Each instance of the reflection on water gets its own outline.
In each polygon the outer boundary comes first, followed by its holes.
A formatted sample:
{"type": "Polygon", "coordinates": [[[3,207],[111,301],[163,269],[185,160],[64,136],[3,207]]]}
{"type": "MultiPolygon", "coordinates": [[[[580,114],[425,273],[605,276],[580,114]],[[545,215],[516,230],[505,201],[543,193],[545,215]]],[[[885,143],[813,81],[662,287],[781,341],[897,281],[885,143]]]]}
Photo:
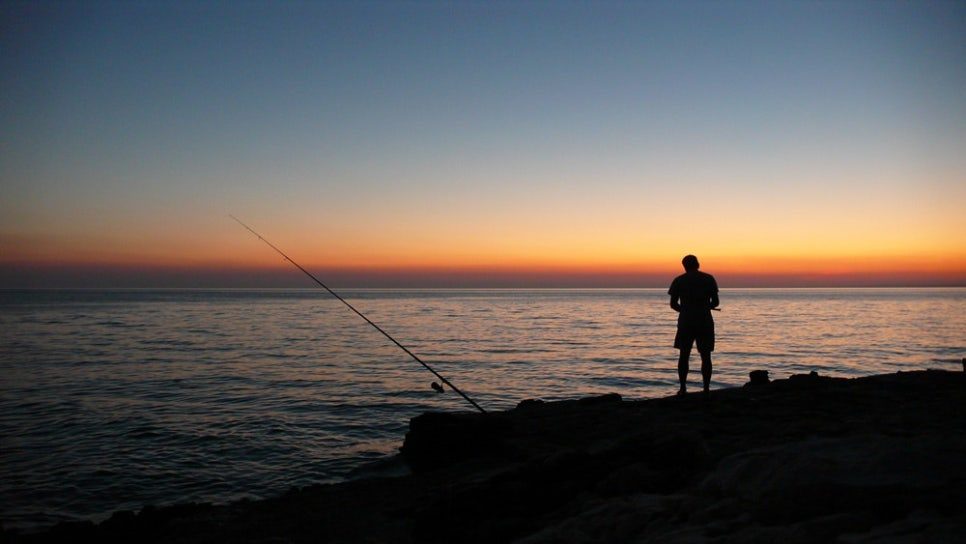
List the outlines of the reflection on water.
{"type": "MultiPolygon", "coordinates": [[[[218,291],[154,291],[0,291],[0,482],[0,502],[5,526],[24,526],[80,517],[101,517],[116,509],[189,500],[222,501],[241,496],[266,496],[296,485],[336,480],[358,464],[391,453],[400,443],[410,418],[426,410],[471,410],[455,393],[437,394],[428,385],[435,378],[327,294],[310,290],[218,291]]],[[[535,290],[393,291],[346,291],[351,302],[488,409],[506,409],[525,398],[563,399],[614,391],[629,399],[668,395],[676,391],[675,317],[663,290],[535,290]]],[[[966,289],[868,289],[860,290],[723,290],[723,312],[716,314],[718,340],[713,387],[742,385],[751,370],[765,368],[776,378],[807,371],[850,376],[929,367],[958,368],[966,347],[966,289]]]]}

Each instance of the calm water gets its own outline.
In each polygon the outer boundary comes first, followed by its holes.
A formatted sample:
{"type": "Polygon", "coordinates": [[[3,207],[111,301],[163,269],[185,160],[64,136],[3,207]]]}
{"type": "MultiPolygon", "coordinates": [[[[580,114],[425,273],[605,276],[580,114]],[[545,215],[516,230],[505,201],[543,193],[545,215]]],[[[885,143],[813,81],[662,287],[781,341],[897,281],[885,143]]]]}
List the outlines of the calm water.
{"type": "MultiPolygon", "coordinates": [[[[0,504],[4,525],[24,527],[67,519],[104,517],[112,511],[153,504],[270,496],[295,485],[341,480],[353,468],[391,453],[400,445],[410,418],[426,410],[464,410],[470,407],[454,393],[436,394],[428,385],[435,378],[331,297],[314,290],[138,291],[0,291],[0,504]]],[[[662,396],[675,392],[674,317],[663,290],[474,290],[390,291],[346,291],[347,298],[488,409],[508,409],[524,398],[565,399],[613,391],[631,399],[662,396]]],[[[966,350],[966,289],[723,290],[723,312],[715,314],[718,336],[714,387],[741,386],[752,369],[768,369],[774,378],[814,370],[824,374],[852,376],[928,367],[958,369],[966,350]]]]}

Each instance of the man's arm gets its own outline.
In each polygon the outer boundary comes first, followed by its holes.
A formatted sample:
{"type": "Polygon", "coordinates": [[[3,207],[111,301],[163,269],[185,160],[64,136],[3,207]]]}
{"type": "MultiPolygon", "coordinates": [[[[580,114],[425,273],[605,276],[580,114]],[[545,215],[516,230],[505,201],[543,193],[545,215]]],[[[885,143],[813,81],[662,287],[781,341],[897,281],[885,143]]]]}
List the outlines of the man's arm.
{"type": "Polygon", "coordinates": [[[679,282],[679,278],[675,278],[672,282],[668,291],[668,293],[670,296],[670,305],[673,310],[680,313],[681,307],[679,301],[680,291],[679,282]]]}
{"type": "Polygon", "coordinates": [[[710,298],[710,308],[717,308],[720,304],[718,293],[718,286],[716,281],[712,275],[711,280],[712,292],[710,298]]]}

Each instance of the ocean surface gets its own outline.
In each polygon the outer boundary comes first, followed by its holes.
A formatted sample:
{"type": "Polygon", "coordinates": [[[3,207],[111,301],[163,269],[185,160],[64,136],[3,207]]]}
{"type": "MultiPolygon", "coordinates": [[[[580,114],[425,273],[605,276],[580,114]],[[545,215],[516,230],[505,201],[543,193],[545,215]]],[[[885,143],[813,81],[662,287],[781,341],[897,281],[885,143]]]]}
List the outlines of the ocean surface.
{"type": "MultiPolygon", "coordinates": [[[[410,418],[428,410],[473,410],[455,392],[436,393],[429,385],[436,378],[332,297],[320,290],[144,290],[0,291],[0,517],[5,527],[30,528],[63,520],[102,519],[115,510],[188,501],[218,502],[275,495],[293,486],[340,481],[358,468],[393,454],[401,444],[410,418]]],[[[489,410],[508,409],[527,398],[568,399],[617,391],[628,400],[665,396],[676,392],[676,352],[672,347],[676,316],[663,289],[601,290],[346,290],[345,298],[489,410]]],[[[959,370],[966,351],[966,288],[944,289],[754,289],[721,291],[722,312],[715,314],[717,334],[713,388],[742,386],[751,370],[767,369],[774,379],[812,371],[839,377],[929,368],[959,370]]],[[[692,363],[692,390],[701,387],[697,353],[692,363]]]]}

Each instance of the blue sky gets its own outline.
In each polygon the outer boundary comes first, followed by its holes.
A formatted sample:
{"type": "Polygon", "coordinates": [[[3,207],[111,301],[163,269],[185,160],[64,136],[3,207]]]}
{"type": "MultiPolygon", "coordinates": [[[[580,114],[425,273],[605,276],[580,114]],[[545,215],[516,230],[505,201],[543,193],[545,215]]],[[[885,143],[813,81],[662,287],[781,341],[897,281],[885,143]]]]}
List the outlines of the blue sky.
{"type": "Polygon", "coordinates": [[[279,233],[283,240],[304,248],[306,229],[327,233],[340,244],[305,249],[311,261],[392,266],[409,254],[415,263],[530,264],[584,254],[590,263],[647,263],[650,254],[665,258],[684,246],[732,260],[745,256],[808,256],[811,247],[829,247],[833,258],[865,248],[869,258],[949,254],[963,262],[964,243],[937,240],[943,233],[966,234],[959,210],[966,196],[966,5],[959,3],[840,2],[270,3],[248,2],[152,3],[5,3],[0,8],[0,240],[17,262],[241,262],[225,212],[233,211],[279,233]],[[727,237],[703,242],[705,232],[723,228],[727,237]],[[767,233],[786,220],[780,236],[767,233]],[[694,217],[683,230],[672,223],[694,217]],[[385,239],[393,231],[408,242],[385,239]]]}

